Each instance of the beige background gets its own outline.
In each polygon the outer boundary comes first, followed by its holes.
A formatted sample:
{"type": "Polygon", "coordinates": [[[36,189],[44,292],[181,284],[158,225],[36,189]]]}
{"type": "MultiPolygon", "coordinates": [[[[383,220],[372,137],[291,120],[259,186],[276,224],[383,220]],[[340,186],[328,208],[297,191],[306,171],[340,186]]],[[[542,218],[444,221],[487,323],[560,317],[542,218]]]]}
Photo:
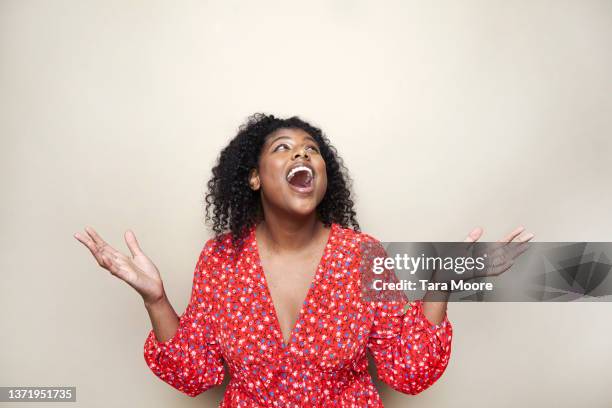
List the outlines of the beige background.
{"type": "MultiPolygon", "coordinates": [[[[522,222],[542,241],[612,241],[612,193],[610,189],[612,142],[612,3],[608,1],[450,1],[435,2],[377,1],[244,2],[222,1],[0,1],[0,172],[1,276],[0,385],[76,385],[79,407],[214,407],[222,397],[222,386],[191,399],[159,381],[147,368],[141,352],[150,324],[140,298],[131,288],[98,267],[87,250],[71,236],[91,224],[113,244],[127,252],[122,233],[132,227],[145,251],[158,265],[175,308],[182,313],[187,303],[196,259],[209,233],[202,222],[202,194],[215,158],[245,118],[256,110],[284,115],[298,114],[322,127],[342,155],[354,179],[358,213],[363,230],[382,240],[460,240],[477,224],[485,228],[484,239],[494,240],[522,222]]],[[[610,336],[612,328],[611,303],[535,304],[450,304],[449,315],[455,329],[452,358],[445,375],[431,388],[416,397],[405,396],[379,384],[387,407],[612,407],[610,336]]]]}

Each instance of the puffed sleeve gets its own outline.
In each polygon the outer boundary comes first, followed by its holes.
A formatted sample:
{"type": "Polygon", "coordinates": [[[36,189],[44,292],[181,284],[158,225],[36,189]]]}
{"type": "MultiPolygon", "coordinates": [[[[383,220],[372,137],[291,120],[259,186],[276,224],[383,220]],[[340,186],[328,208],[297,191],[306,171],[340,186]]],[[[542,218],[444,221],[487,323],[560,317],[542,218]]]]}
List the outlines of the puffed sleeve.
{"type": "MultiPolygon", "coordinates": [[[[410,301],[402,291],[387,290],[375,291],[367,289],[368,301],[373,312],[373,320],[367,344],[376,364],[378,377],[394,389],[407,394],[416,394],[426,389],[439,379],[448,365],[451,352],[452,327],[447,315],[436,325],[432,324],[423,313],[423,304],[422,300],[410,301]]],[[[380,241],[368,234],[362,234],[361,261],[363,288],[372,288],[375,280],[380,279],[384,282],[399,282],[392,268],[384,267],[375,271],[374,260],[387,258],[388,254],[380,241]]]]}
{"type": "Polygon", "coordinates": [[[151,330],[144,344],[144,358],[146,363],[156,376],[178,390],[192,397],[196,396],[214,386],[222,383],[224,376],[224,370],[222,357],[219,345],[214,336],[210,316],[212,305],[210,300],[211,284],[209,278],[209,270],[213,259],[214,245],[212,239],[207,241],[198,259],[194,274],[190,301],[185,311],[180,317],[178,330],[172,338],[164,342],[158,341],[153,330],[151,330]]]}
{"type": "Polygon", "coordinates": [[[448,365],[451,352],[452,327],[446,313],[442,322],[436,325],[432,324],[423,313],[423,303],[420,299],[412,302],[395,301],[391,302],[376,302],[374,320],[368,343],[368,347],[374,358],[379,378],[397,391],[408,394],[416,394],[426,389],[439,379],[448,365]]]}

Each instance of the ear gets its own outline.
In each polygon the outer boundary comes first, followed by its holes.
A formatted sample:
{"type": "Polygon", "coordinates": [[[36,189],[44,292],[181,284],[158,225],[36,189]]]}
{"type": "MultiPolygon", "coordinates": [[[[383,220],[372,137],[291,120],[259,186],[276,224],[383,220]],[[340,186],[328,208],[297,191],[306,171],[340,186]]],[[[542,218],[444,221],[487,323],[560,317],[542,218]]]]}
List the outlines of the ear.
{"type": "Polygon", "coordinates": [[[253,169],[250,171],[249,178],[249,185],[251,189],[255,191],[259,190],[259,189],[261,185],[257,169],[253,169]]]}

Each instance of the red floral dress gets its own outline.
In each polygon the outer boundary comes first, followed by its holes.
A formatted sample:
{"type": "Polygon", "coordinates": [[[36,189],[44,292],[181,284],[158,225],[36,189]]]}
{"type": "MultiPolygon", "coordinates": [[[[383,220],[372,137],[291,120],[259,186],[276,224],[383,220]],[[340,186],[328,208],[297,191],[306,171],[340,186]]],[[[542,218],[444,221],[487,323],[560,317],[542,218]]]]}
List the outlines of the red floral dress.
{"type": "Polygon", "coordinates": [[[206,242],[196,265],[190,302],[180,319],[180,325],[174,337],[164,342],[158,342],[153,331],[149,333],[144,346],[144,360],[157,377],[193,398],[224,380],[224,359],[231,377],[219,407],[384,407],[367,368],[366,349],[371,351],[380,379],[402,393],[416,394],[431,386],[444,372],[448,364],[451,351],[452,328],[447,316],[437,325],[432,325],[423,314],[421,301],[362,301],[358,268],[361,242],[378,242],[373,237],[333,223],[327,244],[289,340],[288,344],[284,344],[280,327],[261,265],[255,235],[255,227],[251,227],[242,250],[236,252],[232,249],[230,232],[223,235],[220,242],[211,239],[206,242]]]}

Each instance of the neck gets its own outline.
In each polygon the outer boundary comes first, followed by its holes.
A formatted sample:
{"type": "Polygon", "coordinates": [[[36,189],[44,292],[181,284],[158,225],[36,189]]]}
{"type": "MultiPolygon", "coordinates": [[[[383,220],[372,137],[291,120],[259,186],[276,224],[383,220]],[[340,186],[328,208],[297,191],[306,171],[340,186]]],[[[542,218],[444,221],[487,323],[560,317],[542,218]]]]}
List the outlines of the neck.
{"type": "Polygon", "coordinates": [[[268,212],[265,216],[264,220],[257,226],[257,235],[267,242],[268,247],[276,252],[283,251],[293,251],[305,248],[315,240],[321,234],[325,232],[325,228],[322,222],[317,218],[315,213],[309,215],[305,217],[296,218],[294,215],[290,216],[285,216],[282,214],[268,212]]]}

